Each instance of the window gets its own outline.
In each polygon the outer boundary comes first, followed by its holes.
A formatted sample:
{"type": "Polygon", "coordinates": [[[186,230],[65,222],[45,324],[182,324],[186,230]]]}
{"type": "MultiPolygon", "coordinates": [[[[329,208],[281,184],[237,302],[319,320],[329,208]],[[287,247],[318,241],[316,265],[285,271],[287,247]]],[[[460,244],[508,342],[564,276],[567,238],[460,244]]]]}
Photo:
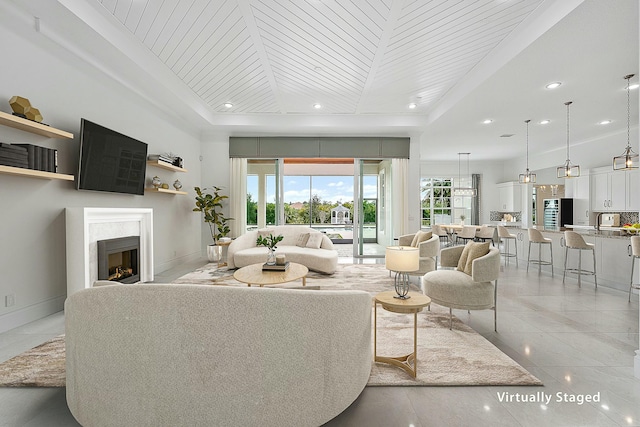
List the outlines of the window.
{"type": "Polygon", "coordinates": [[[452,196],[453,178],[422,178],[420,183],[421,193],[421,215],[423,227],[428,227],[434,224],[450,224],[452,219],[452,196]]]}

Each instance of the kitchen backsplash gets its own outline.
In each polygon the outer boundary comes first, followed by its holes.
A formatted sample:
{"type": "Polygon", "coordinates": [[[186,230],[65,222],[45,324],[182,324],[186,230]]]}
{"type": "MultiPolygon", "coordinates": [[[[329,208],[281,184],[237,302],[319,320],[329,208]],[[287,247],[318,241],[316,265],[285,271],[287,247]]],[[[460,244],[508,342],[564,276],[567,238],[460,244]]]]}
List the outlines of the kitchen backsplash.
{"type": "Polygon", "coordinates": [[[620,212],[620,225],[622,225],[626,223],[638,223],[640,222],[639,217],[639,213],[637,212],[620,212]]]}
{"type": "Polygon", "coordinates": [[[514,219],[517,222],[521,221],[521,212],[506,212],[494,211],[490,211],[490,221],[502,221],[505,214],[510,214],[514,219]]]}

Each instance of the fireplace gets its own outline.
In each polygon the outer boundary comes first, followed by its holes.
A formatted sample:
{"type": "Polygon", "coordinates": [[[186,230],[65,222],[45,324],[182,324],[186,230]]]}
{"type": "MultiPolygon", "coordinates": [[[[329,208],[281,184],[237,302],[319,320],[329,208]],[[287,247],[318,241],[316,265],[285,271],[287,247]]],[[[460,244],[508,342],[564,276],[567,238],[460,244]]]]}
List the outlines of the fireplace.
{"type": "Polygon", "coordinates": [[[106,280],[115,281],[128,284],[135,283],[140,281],[140,273],[139,269],[140,261],[140,236],[129,236],[125,237],[97,241],[98,269],[98,280],[106,280]]]}

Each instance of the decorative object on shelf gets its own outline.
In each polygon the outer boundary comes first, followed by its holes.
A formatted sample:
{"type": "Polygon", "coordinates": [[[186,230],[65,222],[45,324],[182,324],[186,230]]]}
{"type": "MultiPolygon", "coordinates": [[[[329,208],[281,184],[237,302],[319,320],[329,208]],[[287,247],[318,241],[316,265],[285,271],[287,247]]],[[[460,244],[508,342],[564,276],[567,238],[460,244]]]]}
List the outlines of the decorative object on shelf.
{"type": "Polygon", "coordinates": [[[563,166],[557,167],[557,178],[571,178],[580,176],[580,165],[573,165],[570,160],[569,151],[570,129],[570,118],[569,107],[572,103],[572,101],[565,102],[565,103],[567,110],[567,128],[566,132],[567,138],[567,158],[563,166]]]}
{"type": "Polygon", "coordinates": [[[225,217],[222,210],[223,206],[222,202],[229,197],[221,194],[221,187],[212,186],[213,194],[206,192],[207,188],[195,187],[196,195],[194,212],[201,212],[203,215],[203,220],[209,227],[213,241],[213,245],[208,245],[207,251],[209,262],[219,261],[222,251],[218,243],[221,238],[225,237],[229,234],[230,230],[227,222],[234,219],[225,217]]]}
{"type": "Polygon", "coordinates": [[[161,185],[162,184],[160,178],[158,176],[154,176],[152,180],[152,184],[154,188],[159,188],[161,185]]]}
{"type": "Polygon", "coordinates": [[[177,180],[173,183],[173,187],[178,191],[182,188],[182,184],[179,180],[175,179],[177,180]]]}
{"type": "Polygon", "coordinates": [[[519,183],[523,184],[536,183],[536,174],[529,171],[529,165],[528,159],[529,136],[529,124],[531,120],[527,119],[529,120],[525,120],[526,126],[526,170],[524,174],[519,174],[519,183]]]}
{"type": "Polygon", "coordinates": [[[42,122],[43,118],[38,108],[31,107],[27,110],[26,114],[26,118],[33,121],[40,123],[42,122]]]}
{"type": "Polygon", "coordinates": [[[394,297],[400,299],[407,299],[411,297],[408,295],[409,289],[409,277],[408,273],[419,269],[419,248],[406,246],[388,246],[385,252],[385,265],[386,269],[396,272],[394,283],[396,294],[394,297]]]}
{"type": "Polygon", "coordinates": [[[34,121],[40,123],[42,122],[43,118],[39,110],[31,105],[29,99],[23,97],[17,96],[13,96],[9,101],[9,103],[12,108],[14,115],[34,121]]]}
{"type": "Polygon", "coordinates": [[[462,187],[461,184],[460,163],[460,159],[462,155],[467,155],[467,176],[470,183],[471,177],[469,173],[469,159],[470,153],[458,153],[459,158],[458,177],[457,187],[453,187],[453,196],[462,196],[477,197],[477,189],[472,187],[462,187]]]}
{"type": "Polygon", "coordinates": [[[256,246],[264,246],[268,248],[268,255],[266,263],[268,265],[276,265],[276,260],[275,250],[277,247],[277,243],[283,240],[284,236],[280,235],[274,236],[272,233],[266,236],[259,235],[256,241],[256,246]]]}
{"type": "Polygon", "coordinates": [[[154,154],[156,155],[152,154],[147,156],[147,160],[154,161],[162,162],[170,164],[173,164],[173,158],[169,157],[168,156],[164,154],[160,155],[154,154]]]}
{"type": "Polygon", "coordinates": [[[173,165],[177,167],[183,168],[183,159],[180,157],[175,157],[173,161],[173,165]]]}
{"type": "Polygon", "coordinates": [[[161,186],[162,189],[169,189],[169,185],[166,183],[162,183],[161,186]]]}
{"type": "Polygon", "coordinates": [[[280,265],[284,266],[286,262],[286,255],[284,254],[280,254],[276,255],[276,265],[280,265]]]}
{"type": "Polygon", "coordinates": [[[8,101],[13,111],[14,115],[21,117],[26,118],[26,113],[31,107],[29,99],[19,96],[14,96],[8,101]]]}
{"type": "Polygon", "coordinates": [[[460,216],[460,225],[464,226],[464,222],[466,218],[467,217],[463,214],[461,215],[460,216]]]}
{"type": "Polygon", "coordinates": [[[635,74],[629,74],[624,77],[627,81],[627,89],[626,87],[627,95],[627,145],[625,151],[621,155],[613,157],[613,170],[625,170],[638,169],[639,157],[638,153],[634,152],[630,145],[630,87],[629,89],[630,80],[635,74]]]}

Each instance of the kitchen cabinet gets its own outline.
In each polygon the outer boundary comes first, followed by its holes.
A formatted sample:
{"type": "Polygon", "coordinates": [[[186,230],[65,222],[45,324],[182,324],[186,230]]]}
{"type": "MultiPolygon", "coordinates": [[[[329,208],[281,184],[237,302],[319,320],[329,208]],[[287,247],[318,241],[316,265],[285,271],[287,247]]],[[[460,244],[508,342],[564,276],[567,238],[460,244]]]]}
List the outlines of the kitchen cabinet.
{"type": "MultiPolygon", "coordinates": [[[[627,292],[629,288],[629,284],[631,271],[631,261],[632,259],[629,239],[603,238],[597,238],[596,248],[597,270],[598,283],[603,285],[627,292]]],[[[637,266],[634,272],[634,283],[638,283],[638,269],[637,266]]]]}
{"type": "Polygon", "coordinates": [[[564,258],[565,254],[564,237],[564,233],[550,232],[546,232],[542,231],[543,236],[546,238],[550,238],[552,242],[553,260],[554,275],[560,273],[558,274],[562,274],[564,270],[564,258]]]}
{"type": "Polygon", "coordinates": [[[635,170],[626,172],[627,178],[627,202],[626,209],[630,211],[640,211],[640,170],[635,170]]]}
{"type": "Polygon", "coordinates": [[[590,213],[591,209],[590,202],[590,176],[586,175],[579,176],[568,181],[573,185],[570,188],[567,184],[566,189],[571,189],[571,191],[567,191],[567,197],[573,198],[573,223],[577,225],[589,225],[590,213]]]}
{"type": "Polygon", "coordinates": [[[627,173],[624,171],[617,171],[613,172],[607,172],[595,173],[591,175],[592,192],[591,209],[596,212],[600,212],[623,211],[627,210],[627,173]]]}
{"type": "Polygon", "coordinates": [[[521,212],[521,193],[520,184],[516,182],[507,182],[505,183],[501,183],[497,185],[499,196],[499,206],[498,211],[503,212],[521,212]]]}

